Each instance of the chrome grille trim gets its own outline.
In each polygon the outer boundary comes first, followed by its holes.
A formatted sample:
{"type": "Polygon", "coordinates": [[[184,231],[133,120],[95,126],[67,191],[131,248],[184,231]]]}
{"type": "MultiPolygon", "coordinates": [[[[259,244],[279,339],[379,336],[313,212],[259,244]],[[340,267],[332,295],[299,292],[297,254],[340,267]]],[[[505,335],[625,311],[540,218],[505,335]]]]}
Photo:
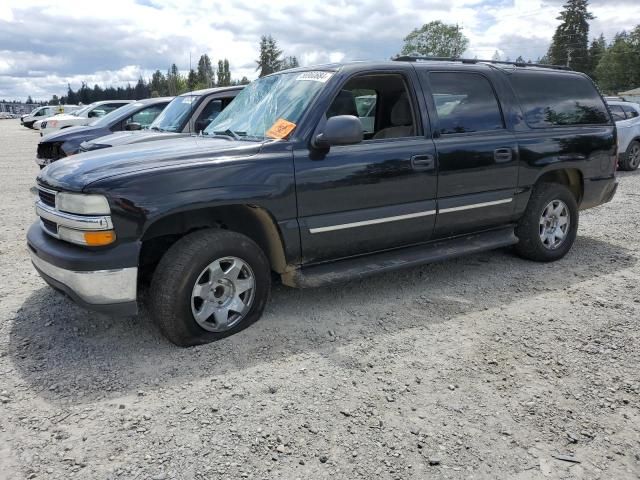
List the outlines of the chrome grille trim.
{"type": "MultiPolygon", "coordinates": [[[[113,227],[111,216],[89,216],[72,214],[59,211],[47,205],[41,201],[36,201],[36,214],[40,217],[55,223],[60,226],[71,228],[78,230],[86,231],[111,230],[113,227]]],[[[44,230],[48,233],[47,229],[44,230]]]]}

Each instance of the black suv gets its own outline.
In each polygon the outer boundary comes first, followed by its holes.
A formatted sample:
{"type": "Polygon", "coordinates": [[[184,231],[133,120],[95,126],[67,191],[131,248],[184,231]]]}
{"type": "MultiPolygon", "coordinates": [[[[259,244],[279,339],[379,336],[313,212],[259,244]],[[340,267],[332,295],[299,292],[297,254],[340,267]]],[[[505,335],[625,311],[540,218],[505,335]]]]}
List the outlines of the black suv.
{"type": "Polygon", "coordinates": [[[137,311],[138,292],[145,287],[152,316],[169,339],[180,346],[204,343],[230,335],[258,320],[267,302],[274,271],[286,286],[298,287],[316,286],[513,244],[520,256],[541,262],[561,259],[575,242],[579,211],[610,201],[616,190],[616,128],[602,98],[589,78],[579,73],[535,66],[500,65],[477,61],[423,61],[405,57],[397,61],[332,65],[294,69],[264,77],[247,86],[201,135],[85,153],[54,163],[39,174],[38,222],[27,233],[34,265],[47,282],[70,295],[77,303],[96,310],[132,314],[137,311]]]}

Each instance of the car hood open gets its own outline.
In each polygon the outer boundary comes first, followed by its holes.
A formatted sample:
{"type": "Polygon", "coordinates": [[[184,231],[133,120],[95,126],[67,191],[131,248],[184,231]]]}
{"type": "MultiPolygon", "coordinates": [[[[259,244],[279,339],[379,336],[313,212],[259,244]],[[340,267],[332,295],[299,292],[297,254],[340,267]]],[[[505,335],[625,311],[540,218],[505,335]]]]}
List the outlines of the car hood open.
{"type": "Polygon", "coordinates": [[[81,191],[90,184],[104,178],[131,174],[142,171],[194,163],[241,160],[256,154],[260,150],[262,143],[234,140],[223,138],[191,137],[151,142],[86,152],[59,160],[42,170],[38,178],[38,183],[55,189],[75,191],[81,191]]]}

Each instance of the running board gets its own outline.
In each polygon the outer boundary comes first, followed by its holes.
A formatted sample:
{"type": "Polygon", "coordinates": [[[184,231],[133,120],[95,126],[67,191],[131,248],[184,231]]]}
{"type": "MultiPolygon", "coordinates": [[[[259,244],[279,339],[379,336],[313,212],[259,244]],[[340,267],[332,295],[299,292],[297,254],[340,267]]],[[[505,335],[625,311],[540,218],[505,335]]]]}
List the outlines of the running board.
{"type": "Polygon", "coordinates": [[[460,256],[513,245],[519,242],[512,227],[489,231],[467,236],[433,242],[427,244],[409,247],[327,263],[297,269],[282,275],[282,281],[285,285],[298,288],[310,288],[357,279],[380,273],[392,271],[404,268],[437,262],[460,256]]]}

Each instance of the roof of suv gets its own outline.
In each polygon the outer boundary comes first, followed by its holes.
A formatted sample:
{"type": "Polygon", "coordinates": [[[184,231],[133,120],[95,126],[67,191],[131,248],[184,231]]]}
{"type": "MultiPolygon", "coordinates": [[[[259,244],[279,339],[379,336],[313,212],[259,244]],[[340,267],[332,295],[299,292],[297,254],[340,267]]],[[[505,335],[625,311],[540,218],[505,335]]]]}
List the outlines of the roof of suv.
{"type": "Polygon", "coordinates": [[[240,90],[246,86],[244,85],[235,85],[237,86],[217,87],[186,92],[178,96],[205,95],[220,92],[240,90]]]}

